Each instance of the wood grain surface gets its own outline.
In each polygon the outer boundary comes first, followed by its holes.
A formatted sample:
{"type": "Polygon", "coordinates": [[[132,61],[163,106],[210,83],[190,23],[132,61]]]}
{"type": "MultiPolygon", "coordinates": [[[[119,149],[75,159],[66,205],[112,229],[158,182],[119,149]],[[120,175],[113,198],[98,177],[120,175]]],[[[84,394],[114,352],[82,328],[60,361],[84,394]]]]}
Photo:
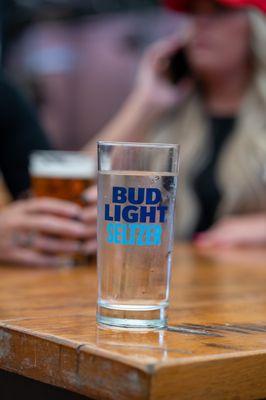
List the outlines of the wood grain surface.
{"type": "Polygon", "coordinates": [[[0,368],[12,372],[98,399],[126,400],[130,399],[191,400],[211,399],[215,400],[238,399],[260,399],[266,396],[266,249],[247,250],[243,249],[234,250],[198,251],[189,246],[178,245],[175,249],[172,279],[171,302],[169,317],[169,326],[167,330],[146,332],[137,331],[113,330],[97,326],[95,320],[97,285],[96,269],[94,260],[90,265],[73,269],[36,269],[6,266],[0,267],[0,368]]]}

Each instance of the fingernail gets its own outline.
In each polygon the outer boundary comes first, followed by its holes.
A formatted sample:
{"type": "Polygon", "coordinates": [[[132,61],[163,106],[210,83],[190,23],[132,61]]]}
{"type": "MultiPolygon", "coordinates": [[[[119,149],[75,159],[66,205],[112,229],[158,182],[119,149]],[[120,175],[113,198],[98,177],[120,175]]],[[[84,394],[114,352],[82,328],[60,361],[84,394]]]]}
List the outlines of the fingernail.
{"type": "Polygon", "coordinates": [[[91,203],[96,201],[97,199],[94,194],[90,194],[88,191],[87,193],[83,193],[81,196],[82,203],[83,201],[84,203],[85,204],[91,203]]]}
{"type": "Polygon", "coordinates": [[[86,193],[82,193],[81,196],[81,201],[85,204],[89,203],[90,199],[89,197],[91,197],[86,193]]]}

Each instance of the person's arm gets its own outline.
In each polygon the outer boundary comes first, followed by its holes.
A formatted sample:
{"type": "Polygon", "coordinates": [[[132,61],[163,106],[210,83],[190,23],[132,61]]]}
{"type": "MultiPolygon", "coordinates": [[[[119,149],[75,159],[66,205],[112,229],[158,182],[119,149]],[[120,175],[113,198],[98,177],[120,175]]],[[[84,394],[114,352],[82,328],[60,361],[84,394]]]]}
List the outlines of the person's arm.
{"type": "Polygon", "coordinates": [[[29,155],[34,150],[46,150],[52,148],[40,125],[32,107],[17,89],[7,82],[7,81],[1,74],[0,81],[0,169],[3,175],[6,184],[13,198],[18,198],[20,194],[29,189],[30,181],[28,170],[29,155]]]}
{"type": "Polygon", "coordinates": [[[143,141],[147,133],[159,119],[162,114],[170,109],[179,105],[187,95],[191,88],[191,82],[186,79],[181,82],[176,86],[169,81],[166,76],[166,71],[169,64],[169,57],[180,48],[180,38],[172,37],[161,41],[152,46],[145,55],[141,63],[134,88],[120,111],[102,131],[88,143],[84,150],[95,154],[95,145],[97,140],[128,141],[143,141]]]}
{"type": "MultiPolygon", "coordinates": [[[[120,111],[104,128],[97,136],[97,139],[101,140],[126,141],[130,139],[130,141],[137,141],[144,137],[147,130],[149,130],[155,119],[157,119],[156,110],[151,107],[150,106],[140,92],[134,91],[128,98],[120,111]]],[[[91,143],[87,144],[90,148],[91,143]]]]}

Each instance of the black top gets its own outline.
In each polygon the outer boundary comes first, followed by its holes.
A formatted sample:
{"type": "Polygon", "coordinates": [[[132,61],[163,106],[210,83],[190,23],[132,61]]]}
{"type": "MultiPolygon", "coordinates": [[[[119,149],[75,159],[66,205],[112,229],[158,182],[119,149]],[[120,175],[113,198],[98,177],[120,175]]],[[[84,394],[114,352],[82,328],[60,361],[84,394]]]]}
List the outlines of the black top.
{"type": "Polygon", "coordinates": [[[210,117],[209,122],[209,151],[208,156],[204,165],[197,175],[195,177],[193,183],[193,188],[198,199],[200,207],[200,215],[195,227],[195,232],[201,232],[207,230],[214,222],[216,211],[222,196],[220,189],[216,180],[216,166],[224,145],[230,135],[232,134],[236,119],[233,115],[229,117],[210,117]]]}
{"type": "Polygon", "coordinates": [[[5,182],[12,196],[16,199],[20,194],[28,189],[30,185],[30,180],[28,170],[29,154],[34,150],[38,149],[43,150],[50,149],[51,147],[40,126],[34,111],[20,93],[6,81],[4,77],[0,73],[0,172],[2,172],[5,182]]]}

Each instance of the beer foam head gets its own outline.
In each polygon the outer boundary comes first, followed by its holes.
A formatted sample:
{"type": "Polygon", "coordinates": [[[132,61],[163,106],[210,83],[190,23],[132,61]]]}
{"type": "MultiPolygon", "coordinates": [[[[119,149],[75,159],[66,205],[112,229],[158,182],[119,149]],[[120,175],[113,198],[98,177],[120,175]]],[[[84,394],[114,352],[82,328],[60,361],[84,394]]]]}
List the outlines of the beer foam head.
{"type": "Polygon", "coordinates": [[[76,178],[83,179],[94,178],[96,174],[96,163],[94,159],[90,156],[86,154],[78,152],[54,151],[36,151],[31,154],[30,159],[30,164],[29,168],[31,176],[40,177],[49,177],[68,178],[72,179],[76,178]]]}

